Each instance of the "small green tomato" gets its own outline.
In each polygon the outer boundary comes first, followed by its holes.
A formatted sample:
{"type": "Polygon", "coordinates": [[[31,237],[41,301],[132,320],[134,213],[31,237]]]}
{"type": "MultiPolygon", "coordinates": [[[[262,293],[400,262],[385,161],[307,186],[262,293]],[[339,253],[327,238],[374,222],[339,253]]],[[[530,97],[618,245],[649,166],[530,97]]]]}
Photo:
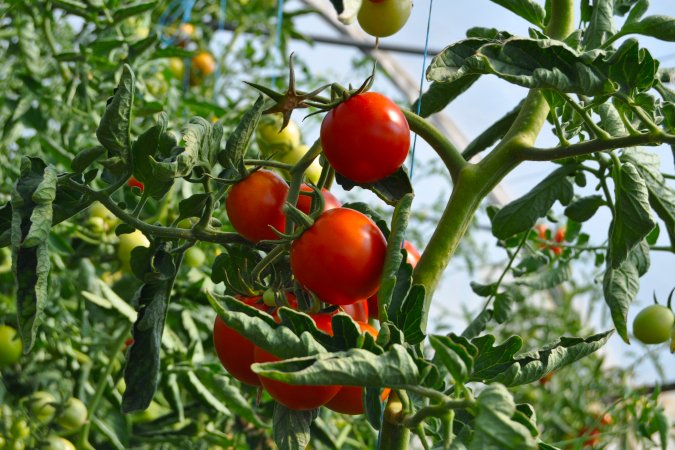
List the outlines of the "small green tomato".
{"type": "Polygon", "coordinates": [[[635,318],[633,325],[633,333],[637,339],[646,344],[657,344],[666,342],[671,338],[675,321],[675,316],[671,310],[665,306],[653,304],[643,309],[635,318]]]}
{"type": "Polygon", "coordinates": [[[266,115],[262,117],[256,130],[256,140],[263,155],[282,154],[290,151],[300,144],[300,129],[292,119],[284,129],[280,131],[283,121],[282,115],[277,114],[275,115],[266,115]]]}
{"type": "Polygon", "coordinates": [[[17,332],[13,327],[6,325],[0,325],[0,367],[14,364],[18,362],[21,356],[23,348],[21,340],[17,332]]]}

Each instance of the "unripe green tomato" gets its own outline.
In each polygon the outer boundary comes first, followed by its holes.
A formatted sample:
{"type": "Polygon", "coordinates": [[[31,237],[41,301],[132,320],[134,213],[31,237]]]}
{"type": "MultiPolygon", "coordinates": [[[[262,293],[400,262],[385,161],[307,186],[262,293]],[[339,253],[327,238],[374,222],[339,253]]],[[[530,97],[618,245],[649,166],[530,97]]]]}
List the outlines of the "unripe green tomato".
{"type": "Polygon", "coordinates": [[[266,305],[270,307],[276,307],[275,294],[275,292],[271,289],[267,289],[263,294],[262,298],[265,305],[266,305]]]}
{"type": "Polygon", "coordinates": [[[21,356],[23,347],[22,342],[18,335],[17,331],[13,327],[6,325],[0,325],[0,366],[11,365],[17,363],[21,356]]]}
{"type": "Polygon", "coordinates": [[[187,266],[191,268],[197,268],[201,266],[204,262],[206,258],[205,254],[200,248],[196,247],[190,247],[185,253],[184,257],[184,261],[187,266]]]}
{"type": "Polygon", "coordinates": [[[170,72],[175,79],[182,80],[184,76],[185,67],[184,63],[182,59],[177,57],[173,57],[168,59],[168,68],[170,72]]]}
{"type": "Polygon", "coordinates": [[[93,202],[89,210],[91,218],[102,218],[106,225],[108,230],[115,226],[118,220],[116,216],[109,211],[104,205],[99,202],[93,202]]]}
{"type": "Polygon", "coordinates": [[[57,418],[56,421],[64,430],[73,431],[78,429],[87,421],[87,409],[83,402],[74,397],[70,397],[66,403],[65,408],[57,418]]]}
{"type": "Polygon", "coordinates": [[[673,327],[671,334],[671,338],[670,349],[671,353],[675,353],[675,327],[673,327]]]}
{"type": "Polygon", "coordinates": [[[10,433],[13,438],[18,441],[30,436],[30,428],[28,424],[24,419],[18,419],[13,422],[11,426],[10,433]]]}
{"type": "Polygon", "coordinates": [[[88,230],[95,235],[101,236],[105,234],[108,228],[107,224],[106,224],[104,219],[100,217],[90,217],[87,221],[85,225],[88,230]]]}
{"type": "Polygon", "coordinates": [[[145,80],[145,84],[148,91],[152,96],[158,99],[165,97],[168,91],[168,85],[166,80],[161,74],[157,73],[145,80]]]}
{"type": "Polygon", "coordinates": [[[282,154],[290,151],[300,144],[300,129],[292,119],[284,129],[280,131],[283,121],[283,117],[279,114],[274,115],[266,115],[261,118],[256,130],[256,140],[263,155],[268,156],[274,154],[282,154]]]}
{"type": "Polygon", "coordinates": [[[672,311],[665,306],[653,304],[643,309],[635,318],[633,325],[633,333],[637,339],[646,344],[658,344],[668,341],[671,337],[675,321],[675,317],[672,311]]]}
{"type": "Polygon", "coordinates": [[[30,396],[28,402],[28,407],[31,415],[38,423],[46,423],[50,421],[54,415],[55,411],[54,403],[56,403],[56,399],[49,393],[44,391],[37,391],[30,396]]]}
{"type": "Polygon", "coordinates": [[[133,249],[139,246],[145,247],[149,247],[150,243],[146,236],[139,230],[136,230],[132,233],[124,234],[119,237],[118,255],[121,265],[124,270],[130,271],[131,265],[130,267],[131,254],[133,249]]]}
{"type": "Polygon", "coordinates": [[[411,13],[412,5],[412,0],[363,0],[357,17],[359,24],[365,32],[375,37],[386,37],[394,34],[400,30],[406,23],[411,13]]]}
{"type": "Polygon", "coordinates": [[[23,439],[16,439],[18,440],[10,441],[7,448],[9,450],[24,450],[26,449],[26,445],[23,439]]]}
{"type": "Polygon", "coordinates": [[[6,447],[6,443],[7,443],[6,439],[2,436],[0,436],[0,450],[4,450],[6,447]]]}
{"type": "Polygon", "coordinates": [[[47,441],[47,446],[42,448],[45,450],[75,450],[75,447],[72,442],[62,437],[54,435],[50,435],[47,441]]]}
{"type": "MultiPolygon", "coordinates": [[[[302,144],[296,146],[289,152],[279,155],[277,159],[281,162],[292,165],[295,165],[310,149],[307,145],[302,144]]],[[[319,162],[319,158],[317,157],[308,168],[305,172],[306,179],[315,184],[318,183],[321,174],[322,168],[319,162]]]]}

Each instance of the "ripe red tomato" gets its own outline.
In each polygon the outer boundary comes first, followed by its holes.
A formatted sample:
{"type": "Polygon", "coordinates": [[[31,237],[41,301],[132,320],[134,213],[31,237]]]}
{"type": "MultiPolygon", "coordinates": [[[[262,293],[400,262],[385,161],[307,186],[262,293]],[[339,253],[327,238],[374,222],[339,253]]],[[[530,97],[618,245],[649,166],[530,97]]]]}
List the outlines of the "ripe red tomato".
{"type": "MultiPolygon", "coordinates": [[[[214,323],[213,335],[214,345],[218,356],[225,369],[235,378],[244,383],[256,386],[260,386],[260,381],[257,375],[249,368],[254,361],[254,351],[256,347],[253,343],[225,324],[218,315],[214,323]]],[[[242,299],[245,304],[267,312],[269,309],[262,301],[260,296],[242,299]]]]}
{"type": "MultiPolygon", "coordinates": [[[[363,388],[356,386],[343,386],[335,397],[332,398],[325,406],[334,411],[352,415],[363,414],[364,410],[363,400],[363,388]]],[[[358,324],[362,333],[368,333],[377,338],[378,331],[367,323],[359,321],[358,324]]],[[[388,396],[391,389],[387,388],[382,391],[381,398],[383,402],[388,396]]]]}
{"type": "Polygon", "coordinates": [[[127,180],[127,185],[133,188],[134,187],[135,187],[139,188],[142,193],[144,189],[144,184],[138,180],[133,176],[132,175],[128,181],[127,180]]]}
{"type": "Polygon", "coordinates": [[[369,319],[369,306],[368,301],[364,299],[349,305],[343,305],[342,310],[347,314],[354,320],[358,322],[367,322],[369,319]]]}
{"type": "Polygon", "coordinates": [[[360,183],[374,182],[393,174],[404,162],[408,153],[410,142],[410,133],[409,126],[401,110],[388,98],[375,92],[368,92],[354,96],[327,113],[322,122],[320,137],[325,157],[336,171],[350,180],[360,183]]]}
{"type": "Polygon", "coordinates": [[[335,208],[321,214],[312,226],[292,243],[290,253],[291,269],[297,280],[306,288],[312,291],[324,302],[335,305],[350,304],[374,294],[378,290],[386,252],[386,241],[382,233],[372,220],[360,212],[346,208],[335,208]]]}
{"type": "Polygon", "coordinates": [[[279,238],[270,228],[273,227],[280,231],[284,231],[286,223],[285,216],[282,209],[288,193],[288,184],[278,175],[268,170],[257,170],[231,187],[226,199],[226,210],[230,221],[237,232],[250,241],[257,242],[264,240],[274,240],[279,238]]]}
{"type": "Polygon", "coordinates": [[[600,422],[600,424],[603,426],[611,425],[613,422],[613,418],[611,414],[610,413],[606,413],[601,417],[600,422]]]}
{"type": "MultiPolygon", "coordinates": [[[[329,191],[325,189],[322,189],[322,194],[324,198],[324,211],[341,207],[341,202],[329,191]]],[[[309,214],[311,210],[312,196],[300,195],[297,200],[296,207],[306,214],[309,214]]],[[[301,191],[308,192],[312,192],[312,188],[305,184],[301,185],[301,191]]]]}
{"type": "Polygon", "coordinates": [[[560,243],[564,241],[565,240],[566,232],[566,227],[564,226],[557,229],[554,237],[556,242],[560,243]]]}
{"type": "Polygon", "coordinates": [[[582,444],[586,447],[593,447],[599,444],[600,440],[598,436],[600,432],[598,428],[593,428],[589,431],[587,427],[582,427],[579,433],[579,437],[590,437],[582,444]]]}
{"type": "MultiPolygon", "coordinates": [[[[291,409],[298,410],[305,410],[317,408],[327,403],[330,399],[334,397],[340,389],[340,386],[316,386],[292,385],[260,376],[259,379],[262,385],[275,400],[280,403],[291,409]]],[[[320,330],[332,335],[332,316],[328,314],[318,314],[311,316],[320,330]]],[[[254,360],[259,363],[280,361],[280,359],[272,354],[256,346],[254,354],[254,360]]]]}
{"type": "MultiPolygon", "coordinates": [[[[407,261],[414,269],[417,264],[421,256],[418,250],[414,246],[413,244],[406,240],[404,243],[404,247],[407,252],[407,261]]],[[[379,320],[379,304],[377,296],[377,293],[367,298],[368,306],[369,317],[379,320]]]]}
{"type": "Polygon", "coordinates": [[[215,71],[216,64],[213,56],[209,53],[204,51],[198,54],[192,58],[192,67],[200,74],[198,75],[207,76],[211,74],[215,71]]]}

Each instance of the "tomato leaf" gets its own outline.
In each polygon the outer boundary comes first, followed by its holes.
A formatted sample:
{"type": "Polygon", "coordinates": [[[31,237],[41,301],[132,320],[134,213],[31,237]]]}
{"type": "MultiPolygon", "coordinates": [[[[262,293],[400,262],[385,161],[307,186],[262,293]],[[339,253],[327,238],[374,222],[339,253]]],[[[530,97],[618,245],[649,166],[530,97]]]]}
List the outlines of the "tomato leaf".
{"type": "Polygon", "coordinates": [[[585,48],[590,49],[601,47],[603,43],[616,34],[616,30],[613,18],[614,10],[614,0],[598,0],[593,2],[592,13],[588,27],[585,31],[584,35],[583,44],[585,48]]]}
{"type": "Polygon", "coordinates": [[[393,174],[383,179],[373,183],[356,183],[348,179],[336,172],[335,177],[336,182],[347,191],[351,191],[354,187],[358,187],[369,190],[376,194],[380,199],[389,205],[394,206],[406,195],[413,193],[412,185],[407,172],[403,165],[393,174]]]}
{"type": "Polygon", "coordinates": [[[11,226],[12,268],[16,281],[16,301],[19,330],[23,343],[24,353],[28,353],[32,348],[48,293],[48,279],[50,268],[50,261],[47,241],[52,223],[52,206],[56,193],[56,183],[57,175],[55,169],[37,158],[22,157],[20,174],[11,196],[12,216],[11,226]]]}
{"type": "Polygon", "coordinates": [[[244,115],[234,131],[227,140],[225,150],[217,152],[217,160],[222,165],[225,170],[224,178],[233,178],[237,176],[243,177],[247,172],[243,160],[263,111],[266,107],[266,103],[263,97],[260,95],[254,104],[244,115]]]}
{"type": "Polygon", "coordinates": [[[95,160],[101,157],[105,154],[106,150],[103,146],[93,146],[85,149],[79,152],[73,159],[71,163],[71,168],[76,172],[81,173],[85,171],[95,160]]]}
{"type": "Polygon", "coordinates": [[[435,351],[434,361],[438,360],[445,366],[457,385],[466,383],[473,368],[473,357],[461,343],[457,340],[453,339],[453,335],[449,336],[433,335],[430,338],[430,342],[435,351]]]}
{"type": "Polygon", "coordinates": [[[536,450],[538,446],[536,439],[537,432],[513,419],[517,411],[513,398],[504,385],[494,383],[486,387],[477,398],[477,412],[474,423],[474,432],[468,450],[474,450],[492,448],[519,450],[529,449],[536,450]]]}
{"type": "Polygon", "coordinates": [[[478,314],[466,328],[462,333],[461,336],[467,339],[471,339],[477,336],[484,331],[486,327],[488,322],[492,319],[493,315],[493,309],[484,309],[478,314]]]}
{"type": "Polygon", "coordinates": [[[211,280],[215,283],[223,282],[226,288],[225,292],[231,295],[241,294],[249,296],[253,294],[250,277],[251,271],[262,258],[258,252],[249,246],[244,245],[232,244],[222,248],[222,253],[216,257],[213,263],[211,273],[211,280]]]}
{"type": "Polygon", "coordinates": [[[603,280],[603,292],[605,301],[609,307],[614,325],[618,333],[627,344],[629,341],[627,326],[627,315],[629,307],[639,290],[640,278],[647,270],[649,266],[649,246],[645,241],[641,241],[638,246],[632,249],[629,253],[628,258],[621,263],[618,268],[614,268],[608,257],[605,274],[603,280]]]}
{"type": "Polygon", "coordinates": [[[134,177],[144,184],[144,192],[156,199],[161,199],[169,190],[173,184],[173,179],[176,175],[176,168],[174,164],[170,163],[158,162],[160,158],[159,151],[160,145],[167,142],[161,138],[166,134],[166,130],[168,119],[165,113],[161,113],[158,118],[157,124],[144,132],[132,145],[133,165],[133,173],[134,177]]]}
{"type": "Polygon", "coordinates": [[[299,450],[304,449],[310,444],[310,427],[314,420],[318,417],[319,409],[315,409],[302,411],[292,410],[276,402],[274,409],[273,422],[273,438],[279,450],[299,450]]]}
{"type": "Polygon", "coordinates": [[[644,180],[631,162],[625,162],[619,170],[614,170],[614,178],[616,197],[615,215],[610,228],[608,261],[614,269],[618,268],[626,259],[631,251],[646,237],[656,224],[651,215],[651,211],[648,200],[648,191],[644,180]]]}
{"type": "Polygon", "coordinates": [[[493,346],[496,337],[489,335],[485,335],[471,340],[472,344],[478,349],[478,355],[474,359],[474,370],[471,376],[471,381],[480,381],[488,383],[498,382],[510,387],[530,383],[539,379],[548,372],[564,367],[596,351],[604,345],[611,335],[613,331],[608,331],[591,336],[587,338],[563,337],[540,349],[516,355],[524,343],[521,338],[514,336],[499,346],[493,346]]]}
{"type": "Polygon", "coordinates": [[[657,15],[655,16],[648,16],[640,20],[628,22],[623,26],[620,32],[621,35],[634,34],[639,34],[656,38],[664,41],[675,42],[675,17],[657,15]]]}
{"type": "Polygon", "coordinates": [[[146,282],[139,288],[135,295],[135,301],[138,305],[138,316],[134,324],[132,334],[135,342],[128,350],[124,377],[127,387],[122,399],[122,412],[129,412],[146,409],[150,404],[158,385],[160,373],[160,358],[162,338],[172,288],[178,269],[173,255],[167,252],[165,244],[154,248],[152,271],[145,275],[146,282]]]}
{"type": "Polygon", "coordinates": [[[566,165],[557,169],[524,196],[510,203],[497,212],[492,221],[492,231],[494,236],[500,239],[506,239],[518,233],[524,232],[534,227],[538,219],[545,216],[557,200],[564,205],[568,204],[571,200],[573,195],[573,186],[568,177],[576,170],[576,165],[566,165]]]}
{"type": "Polygon", "coordinates": [[[225,404],[216,395],[217,390],[211,389],[204,385],[194,372],[190,371],[185,376],[185,383],[183,383],[193,394],[198,399],[210,408],[226,416],[231,416],[232,414],[225,404]]]}
{"type": "Polygon", "coordinates": [[[478,79],[481,75],[469,75],[446,83],[432,82],[426,92],[411,105],[410,110],[416,113],[419,107],[419,115],[426,118],[433,114],[441,111],[460,95],[470,88],[478,79]]]}
{"type": "Polygon", "coordinates": [[[157,0],[153,0],[151,1],[141,1],[123,6],[116,9],[113,13],[113,19],[115,23],[118,23],[125,19],[130,17],[139,15],[145,12],[153,9],[158,4],[157,0]]]}
{"type": "Polygon", "coordinates": [[[135,76],[130,66],[125,64],[119,83],[114,95],[108,100],[108,104],[96,131],[96,135],[101,144],[108,150],[110,157],[119,157],[123,165],[129,164],[131,147],[130,136],[130,123],[134,97],[135,85],[135,76]]]}
{"type": "Polygon", "coordinates": [[[467,145],[462,154],[467,160],[491,146],[503,137],[512,125],[521,109],[522,100],[516,107],[491,125],[467,145]]]}
{"type": "Polygon", "coordinates": [[[382,354],[376,355],[366,350],[360,349],[352,349],[345,352],[327,353],[263,364],[257,363],[251,366],[253,371],[263,376],[292,384],[315,385],[329,385],[336,384],[352,386],[381,387],[417,384],[419,379],[419,371],[415,362],[403,346],[395,344],[382,354]]]}
{"type": "Polygon", "coordinates": [[[620,160],[627,162],[631,162],[635,167],[645,182],[649,196],[649,203],[661,220],[665,223],[668,234],[670,238],[671,247],[675,249],[675,189],[668,185],[661,172],[661,165],[659,155],[654,152],[639,148],[624,149],[620,160]]]}
{"type": "Polygon", "coordinates": [[[509,10],[533,24],[541,28],[544,28],[544,21],[546,14],[544,8],[538,3],[532,0],[490,0],[493,2],[509,10]]]}
{"type": "Polygon", "coordinates": [[[565,215],[576,222],[585,222],[595,215],[600,206],[602,206],[606,204],[602,196],[596,195],[585,197],[576,200],[566,207],[565,211],[565,215]]]}

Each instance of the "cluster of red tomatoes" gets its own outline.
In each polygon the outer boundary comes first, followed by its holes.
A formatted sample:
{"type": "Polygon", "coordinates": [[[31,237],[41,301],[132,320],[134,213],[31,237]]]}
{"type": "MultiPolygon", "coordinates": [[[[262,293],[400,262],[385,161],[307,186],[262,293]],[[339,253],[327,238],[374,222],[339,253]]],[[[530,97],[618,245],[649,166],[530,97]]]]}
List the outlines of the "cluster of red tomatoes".
{"type": "MultiPolygon", "coordinates": [[[[290,246],[290,266],[296,282],[330,307],[329,311],[311,315],[318,329],[332,335],[332,317],[339,307],[356,321],[362,332],[377,336],[377,330],[368,324],[368,320],[378,318],[378,291],[386,254],[387,242],[382,232],[369,217],[353,209],[341,207],[340,202],[328,191],[323,189],[324,210],[319,213],[314,212],[315,219],[290,246]]],[[[353,96],[329,112],[324,119],[321,129],[321,143],[325,157],[332,167],[343,176],[358,183],[372,183],[391,175],[401,167],[407,155],[410,141],[408,123],[398,107],[386,97],[376,93],[367,92],[353,96]]],[[[347,386],[294,386],[259,376],[251,371],[251,363],[278,361],[277,357],[256,346],[217,318],[214,325],[214,343],[222,364],[234,377],[245,383],[264,387],[275,400],[292,409],[311,409],[324,405],[336,411],[347,414],[363,414],[362,394],[363,388],[347,386]]],[[[229,220],[237,232],[252,242],[280,239],[276,231],[285,231],[287,218],[284,209],[290,187],[281,176],[269,170],[262,169],[254,171],[230,188],[225,203],[229,220]]],[[[276,318],[276,309],[267,305],[260,297],[241,298],[245,304],[269,313],[276,318]]],[[[308,216],[312,210],[312,196],[301,194],[295,206],[308,216]]],[[[421,255],[410,243],[405,242],[409,263],[414,266],[421,255]]],[[[298,302],[292,294],[286,293],[287,304],[294,309],[298,302]]],[[[300,190],[310,194],[313,188],[304,184],[300,190]]]]}
{"type": "MultiPolygon", "coordinates": [[[[564,243],[566,236],[566,227],[562,226],[556,230],[553,236],[556,243],[564,243]]],[[[559,256],[562,254],[563,250],[560,246],[554,245],[550,245],[543,242],[539,244],[541,249],[550,249],[554,255],[559,256]]],[[[545,224],[541,224],[536,227],[539,238],[544,241],[548,240],[548,228],[545,224]]]]}

